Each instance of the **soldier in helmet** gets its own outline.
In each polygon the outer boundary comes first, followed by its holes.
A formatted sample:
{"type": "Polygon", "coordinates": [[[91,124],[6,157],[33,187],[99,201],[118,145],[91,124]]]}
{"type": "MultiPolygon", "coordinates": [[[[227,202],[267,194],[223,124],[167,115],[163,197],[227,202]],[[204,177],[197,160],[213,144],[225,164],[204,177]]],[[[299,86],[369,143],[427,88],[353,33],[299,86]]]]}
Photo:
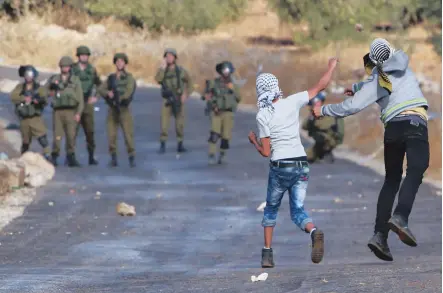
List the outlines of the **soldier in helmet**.
{"type": "Polygon", "coordinates": [[[47,103],[44,88],[37,82],[38,72],[33,66],[28,65],[19,67],[19,76],[24,78],[24,82],[17,85],[10,95],[11,99],[15,106],[16,113],[20,120],[20,129],[22,140],[21,153],[28,151],[33,137],[36,137],[43,150],[44,155],[46,159],[50,160],[50,149],[47,137],[47,130],[42,116],[43,110],[47,103]]]}
{"type": "MultiPolygon", "coordinates": [[[[309,136],[315,140],[315,144],[306,150],[307,158],[309,163],[312,163],[318,160],[324,159],[330,163],[334,163],[334,157],[332,153],[333,149],[343,142],[344,132],[344,122],[343,118],[328,117],[324,117],[321,119],[316,119],[311,115],[303,122],[302,128],[307,131],[309,136]]],[[[309,102],[310,107],[315,107],[317,105],[323,105],[326,96],[325,92],[321,92],[309,102]]]]}
{"type": "Polygon", "coordinates": [[[80,122],[77,128],[77,135],[81,124],[84,131],[86,138],[88,154],[89,154],[89,165],[97,165],[98,163],[94,156],[95,147],[94,132],[94,105],[97,101],[96,94],[96,88],[101,85],[101,81],[94,66],[88,62],[91,54],[90,49],[85,46],[79,46],[76,53],[79,61],[73,65],[72,73],[80,79],[82,86],[84,101],[84,110],[81,116],[80,122]]]}
{"type": "Polygon", "coordinates": [[[193,87],[191,78],[187,71],[183,67],[176,64],[177,56],[176,49],[165,49],[164,55],[164,59],[161,66],[157,72],[155,78],[158,83],[162,85],[162,96],[164,100],[161,112],[161,120],[160,153],[164,153],[166,149],[165,144],[168,137],[169,124],[171,116],[174,116],[177,140],[178,141],[177,152],[181,153],[186,151],[183,145],[184,117],[184,103],[188,96],[192,93],[193,87]]]}
{"type": "Polygon", "coordinates": [[[66,161],[69,167],[80,167],[75,155],[75,146],[76,130],[84,108],[84,101],[81,83],[77,76],[73,75],[71,70],[74,63],[71,57],[65,56],[59,60],[60,73],[50,77],[45,87],[49,95],[52,99],[53,115],[53,139],[52,162],[57,167],[57,159],[59,155],[62,137],[65,136],[66,157],[66,161]]]}
{"type": "Polygon", "coordinates": [[[241,99],[239,88],[238,86],[233,84],[232,75],[235,70],[231,62],[225,61],[216,65],[216,71],[220,76],[210,82],[205,95],[206,100],[210,102],[212,111],[211,112],[211,128],[209,140],[209,164],[216,164],[217,141],[220,139],[220,154],[217,163],[222,164],[232,136],[232,131],[234,120],[234,114],[241,99]]]}
{"type": "Polygon", "coordinates": [[[101,85],[99,89],[99,93],[106,101],[109,106],[108,116],[107,117],[107,126],[109,145],[109,151],[111,155],[111,159],[110,166],[115,167],[118,165],[117,160],[117,135],[119,125],[122,129],[129,158],[130,167],[135,167],[135,151],[133,134],[134,130],[133,123],[133,118],[129,106],[132,101],[136,87],[136,82],[132,74],[126,71],[126,66],[128,63],[128,58],[126,54],[122,53],[118,53],[114,55],[113,61],[116,67],[116,72],[109,75],[106,82],[101,85]]]}

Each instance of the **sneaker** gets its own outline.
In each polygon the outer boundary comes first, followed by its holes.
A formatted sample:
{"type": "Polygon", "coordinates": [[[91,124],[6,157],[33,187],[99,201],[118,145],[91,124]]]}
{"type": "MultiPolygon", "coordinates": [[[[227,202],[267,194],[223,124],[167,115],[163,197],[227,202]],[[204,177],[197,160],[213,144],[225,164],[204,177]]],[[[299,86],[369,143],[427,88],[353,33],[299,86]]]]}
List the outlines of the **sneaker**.
{"type": "Polygon", "coordinates": [[[388,222],[389,227],[393,232],[397,234],[402,242],[407,245],[412,247],[416,247],[417,245],[416,239],[408,227],[408,223],[407,222],[402,216],[394,214],[388,222]]]}
{"type": "Polygon", "coordinates": [[[322,260],[324,252],[324,233],[320,230],[317,229],[311,233],[312,246],[311,259],[313,263],[320,263],[322,260]]]}
{"type": "Polygon", "coordinates": [[[386,261],[393,261],[393,258],[388,245],[387,240],[387,236],[383,234],[380,232],[376,232],[373,236],[368,242],[368,246],[373,253],[380,259],[386,261]]]}
{"type": "Polygon", "coordinates": [[[267,249],[263,248],[262,251],[262,259],[261,264],[262,268],[272,268],[274,267],[273,252],[272,248],[267,249]]]}
{"type": "Polygon", "coordinates": [[[209,165],[214,165],[216,164],[216,160],[215,155],[211,154],[212,155],[209,155],[208,161],[209,165]]]}

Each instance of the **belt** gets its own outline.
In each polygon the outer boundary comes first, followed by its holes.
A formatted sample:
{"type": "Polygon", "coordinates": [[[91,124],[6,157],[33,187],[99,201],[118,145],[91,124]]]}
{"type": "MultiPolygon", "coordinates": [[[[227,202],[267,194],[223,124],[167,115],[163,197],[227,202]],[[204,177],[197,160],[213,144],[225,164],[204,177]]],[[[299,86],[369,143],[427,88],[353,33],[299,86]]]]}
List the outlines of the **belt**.
{"type": "Polygon", "coordinates": [[[307,167],[309,166],[307,161],[290,161],[278,160],[276,161],[271,161],[270,164],[271,166],[280,168],[295,167],[299,167],[299,168],[303,167],[307,167]]]}
{"type": "Polygon", "coordinates": [[[420,115],[416,114],[417,115],[409,115],[399,116],[395,117],[389,121],[389,122],[410,121],[410,123],[415,125],[422,124],[422,125],[427,127],[427,121],[424,120],[420,115]]]}

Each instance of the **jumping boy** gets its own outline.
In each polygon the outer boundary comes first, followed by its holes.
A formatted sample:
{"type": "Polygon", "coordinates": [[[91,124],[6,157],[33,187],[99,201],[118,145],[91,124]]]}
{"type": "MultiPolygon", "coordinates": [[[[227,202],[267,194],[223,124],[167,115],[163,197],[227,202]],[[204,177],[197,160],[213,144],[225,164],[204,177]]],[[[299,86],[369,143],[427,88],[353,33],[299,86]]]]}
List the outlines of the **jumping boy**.
{"type": "Polygon", "coordinates": [[[309,166],[304,148],[300,140],[299,129],[299,111],[304,106],[329,84],[338,61],[335,57],[328,61],[328,70],[314,87],[308,90],[291,95],[285,98],[278,84],[278,80],[274,75],[267,73],[259,74],[256,81],[256,87],[259,111],[256,117],[259,131],[260,143],[252,130],[249,134],[249,140],[263,157],[271,157],[267,193],[266,205],[262,222],[264,229],[264,247],[262,251],[262,260],[261,264],[263,268],[270,268],[274,267],[272,244],[273,230],[276,224],[277,213],[284,193],[288,190],[292,221],[301,229],[310,234],[312,242],[312,249],[311,258],[313,263],[318,263],[323,259],[324,245],[324,233],[317,229],[312,220],[304,210],[304,202],[309,176],[309,166]]]}

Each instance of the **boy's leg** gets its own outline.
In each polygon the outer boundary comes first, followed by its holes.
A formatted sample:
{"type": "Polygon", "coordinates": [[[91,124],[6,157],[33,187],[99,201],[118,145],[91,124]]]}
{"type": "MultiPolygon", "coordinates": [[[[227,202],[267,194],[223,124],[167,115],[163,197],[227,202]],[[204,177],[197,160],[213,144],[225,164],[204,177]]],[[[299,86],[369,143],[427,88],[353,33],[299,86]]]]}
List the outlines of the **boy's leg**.
{"type": "Polygon", "coordinates": [[[300,168],[298,172],[299,176],[297,181],[289,189],[289,198],[291,218],[292,220],[299,228],[308,233],[310,233],[312,241],[312,249],[311,258],[312,262],[317,263],[321,262],[324,252],[324,237],[323,232],[317,229],[316,228],[312,220],[308,215],[304,209],[304,200],[306,195],[306,191],[308,186],[309,174],[309,166],[305,166],[300,168]]]}
{"type": "Polygon", "coordinates": [[[279,207],[280,207],[282,198],[287,188],[280,183],[277,174],[279,168],[271,167],[269,174],[268,183],[266,205],[262,222],[262,226],[264,227],[264,242],[265,246],[262,251],[262,267],[274,267],[272,245],[272,238],[273,230],[276,224],[276,220],[279,207]]]}

